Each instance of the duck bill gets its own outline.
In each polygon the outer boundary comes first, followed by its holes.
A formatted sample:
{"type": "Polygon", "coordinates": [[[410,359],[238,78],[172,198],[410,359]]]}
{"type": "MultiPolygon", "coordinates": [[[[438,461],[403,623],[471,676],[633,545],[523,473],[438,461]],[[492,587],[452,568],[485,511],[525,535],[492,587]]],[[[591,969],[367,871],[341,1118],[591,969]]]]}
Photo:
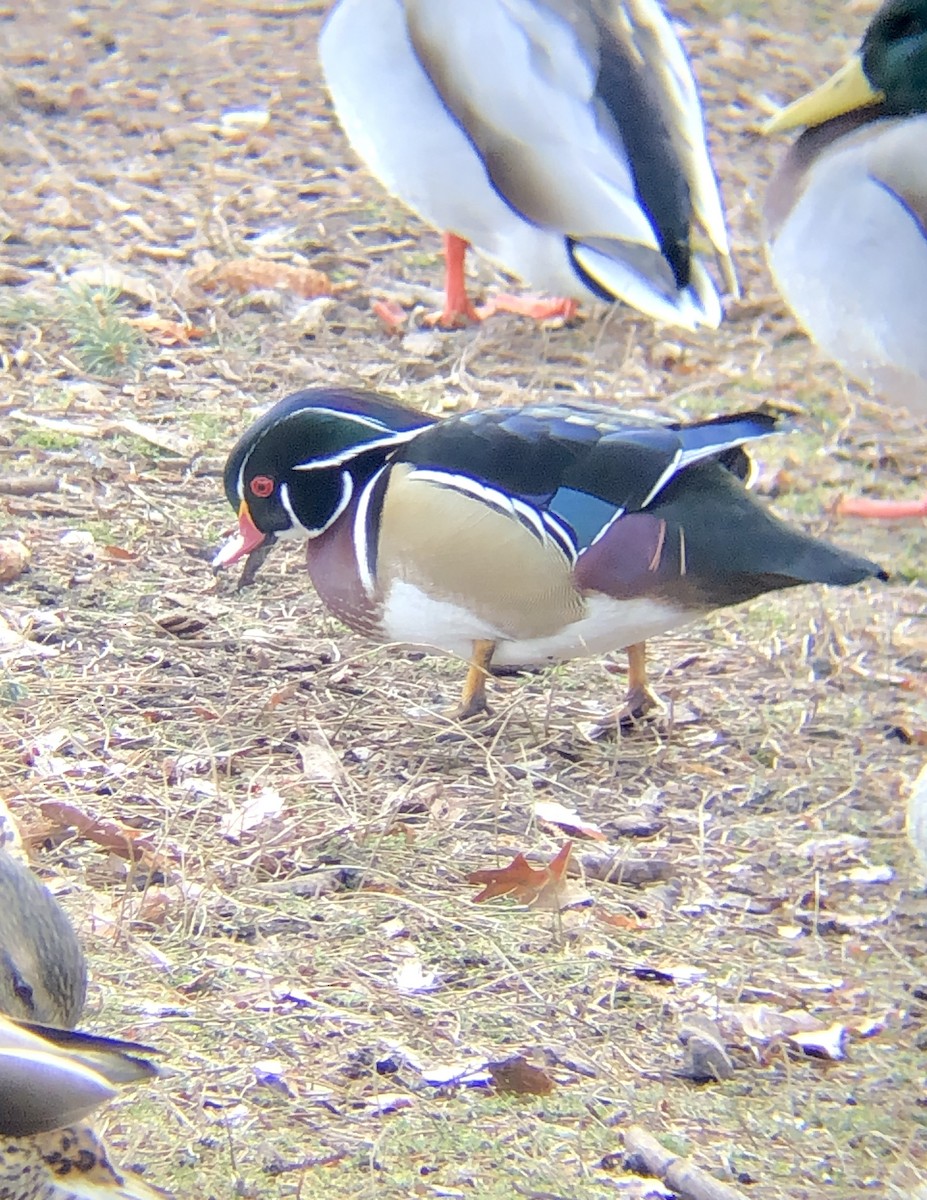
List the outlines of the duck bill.
{"type": "Polygon", "coordinates": [[[267,539],[267,535],[258,528],[252,518],[246,502],[242,501],[238,513],[238,531],[220,549],[212,561],[212,570],[218,570],[231,565],[263,544],[267,539]]]}
{"type": "Polygon", "coordinates": [[[762,126],[763,132],[769,134],[800,127],[812,127],[849,112],[880,103],[884,98],[884,94],[873,88],[864,74],[861,57],[856,55],[819,87],[781,110],[762,126]]]}

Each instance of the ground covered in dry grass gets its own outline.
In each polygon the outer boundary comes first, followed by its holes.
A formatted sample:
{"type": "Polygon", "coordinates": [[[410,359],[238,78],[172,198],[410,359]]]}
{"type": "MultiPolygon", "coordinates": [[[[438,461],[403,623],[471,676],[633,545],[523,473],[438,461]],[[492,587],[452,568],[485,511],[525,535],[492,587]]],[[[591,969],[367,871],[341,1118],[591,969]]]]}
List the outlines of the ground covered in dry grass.
{"type": "MultiPolygon", "coordinates": [[[[594,312],[572,329],[542,330],[510,317],[447,335],[418,327],[439,283],[438,242],[357,170],[327,112],[313,51],[323,5],[286,1],[88,4],[0,2],[0,389],[1,532],[29,546],[31,567],[0,593],[0,794],[20,822],[39,870],[76,920],[93,968],[89,1027],[159,1044],[174,1074],[109,1109],[105,1124],[118,1156],[181,1196],[590,1197],[663,1194],[623,1165],[622,1131],[635,1122],[751,1198],[911,1196],[926,1184],[922,881],[902,833],[905,790],[923,758],[927,528],[834,522],[827,512],[842,490],[919,494],[927,429],[849,388],[796,331],[773,292],[758,247],[758,209],[775,146],[751,130],[769,102],[792,97],[843,58],[874,6],[779,0],[762,5],[676,3],[703,88],[746,295],[717,336],[681,337],[622,310],[594,312]],[[623,678],[598,661],[496,683],[492,719],[460,728],[442,714],[460,686],[460,665],[373,646],[347,633],[319,607],[294,551],[278,550],[246,593],[207,567],[230,517],[219,485],[225,451],[255,413],[293,388],[332,381],[385,387],[436,413],[520,396],[587,395],[666,415],[715,413],[771,398],[796,408],[800,432],[761,448],[764,484],[783,513],[879,559],[895,573],[890,586],[773,596],[651,647],[668,720],[615,742],[589,742],[585,728],[618,701],[623,678]],[[575,828],[550,803],[578,812],[575,854],[587,903],[558,914],[501,900],[474,906],[467,875],[524,854],[547,862],[575,828]],[[388,336],[369,309],[374,296],[414,309],[406,336],[388,336]],[[460,1083],[461,1072],[521,1057],[512,1064],[460,1083]],[[725,1079],[694,1082],[706,1054],[725,1079]]],[[[475,264],[488,290],[503,282],[475,264]]]]}

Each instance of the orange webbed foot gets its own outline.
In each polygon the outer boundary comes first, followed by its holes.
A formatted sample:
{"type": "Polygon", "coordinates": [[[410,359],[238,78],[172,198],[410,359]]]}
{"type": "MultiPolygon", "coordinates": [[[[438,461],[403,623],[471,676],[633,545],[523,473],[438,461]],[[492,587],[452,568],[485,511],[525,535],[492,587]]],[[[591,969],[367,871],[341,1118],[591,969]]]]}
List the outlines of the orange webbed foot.
{"type": "Polygon", "coordinates": [[[547,297],[528,295],[522,296],[505,293],[496,296],[487,307],[494,312],[509,313],[526,317],[539,322],[557,321],[566,324],[575,320],[580,303],[575,299],[556,297],[547,297]]]}
{"type": "Polygon", "coordinates": [[[843,498],[837,503],[836,511],[839,516],[853,516],[868,519],[897,520],[922,518],[927,517],[927,495],[919,501],[897,501],[868,499],[860,497],[843,498]]]}

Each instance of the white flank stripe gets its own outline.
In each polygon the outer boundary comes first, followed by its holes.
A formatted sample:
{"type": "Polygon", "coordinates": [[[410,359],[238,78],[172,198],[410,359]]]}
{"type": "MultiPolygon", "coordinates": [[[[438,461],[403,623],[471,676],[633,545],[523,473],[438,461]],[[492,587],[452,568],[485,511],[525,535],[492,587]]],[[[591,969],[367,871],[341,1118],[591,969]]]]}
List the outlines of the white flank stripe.
{"type": "MultiPolygon", "coordinates": [[[[526,502],[482,483],[470,477],[425,468],[415,470],[409,477],[412,482],[416,480],[438,484],[473,497],[483,503],[512,517],[528,528],[543,545],[551,541],[551,534],[545,523],[549,519],[549,514],[541,512],[526,502]]],[[[569,559],[575,559],[575,554],[570,537],[563,528],[554,522],[555,530],[553,539],[569,559]]]]}
{"type": "Polygon", "coordinates": [[[573,537],[564,525],[553,516],[550,512],[542,510],[540,516],[548,533],[561,548],[565,556],[571,563],[575,564],[577,557],[577,547],[573,537]]]}

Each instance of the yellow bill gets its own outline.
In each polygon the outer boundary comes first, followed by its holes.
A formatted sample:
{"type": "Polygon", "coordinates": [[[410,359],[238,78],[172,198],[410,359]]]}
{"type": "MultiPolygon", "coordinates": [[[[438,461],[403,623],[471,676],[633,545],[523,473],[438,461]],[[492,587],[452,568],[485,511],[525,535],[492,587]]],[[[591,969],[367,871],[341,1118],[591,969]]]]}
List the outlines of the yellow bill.
{"type": "Polygon", "coordinates": [[[856,55],[819,87],[781,110],[762,126],[765,135],[802,126],[811,127],[854,110],[880,103],[884,98],[884,93],[873,88],[864,74],[861,57],[856,55]]]}

